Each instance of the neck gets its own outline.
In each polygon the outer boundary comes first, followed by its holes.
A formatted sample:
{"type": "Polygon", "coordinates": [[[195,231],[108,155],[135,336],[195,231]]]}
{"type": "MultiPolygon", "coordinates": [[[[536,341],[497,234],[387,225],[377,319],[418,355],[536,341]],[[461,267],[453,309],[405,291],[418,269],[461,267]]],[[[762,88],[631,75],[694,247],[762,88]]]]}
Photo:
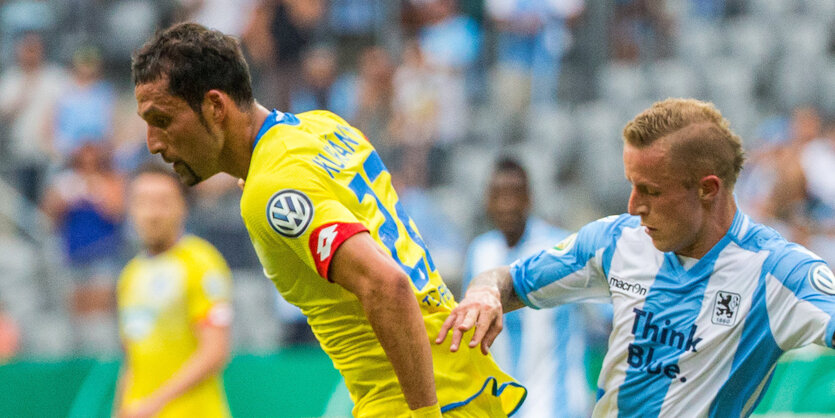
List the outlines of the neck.
{"type": "Polygon", "coordinates": [[[734,199],[732,193],[727,193],[717,197],[717,199],[713,202],[713,206],[707,209],[706,220],[699,237],[692,247],[675,252],[679,255],[700,259],[708,252],[725,236],[732,226],[737,207],[734,199]]]}
{"type": "Polygon", "coordinates": [[[261,105],[255,102],[250,112],[241,112],[231,116],[226,127],[229,137],[226,142],[226,146],[222,160],[226,163],[222,170],[223,171],[237,178],[246,179],[252,155],[252,147],[256,137],[262,125],[268,116],[270,111],[261,105]]]}
{"type": "Polygon", "coordinates": [[[508,247],[512,248],[516,246],[519,242],[524,234],[525,229],[525,225],[523,225],[522,228],[516,230],[510,231],[503,231],[503,234],[506,240],[508,247]]]}
{"type": "Polygon", "coordinates": [[[165,252],[169,250],[176,245],[182,233],[179,234],[168,239],[150,243],[146,243],[145,249],[147,253],[151,256],[156,256],[165,252]]]}

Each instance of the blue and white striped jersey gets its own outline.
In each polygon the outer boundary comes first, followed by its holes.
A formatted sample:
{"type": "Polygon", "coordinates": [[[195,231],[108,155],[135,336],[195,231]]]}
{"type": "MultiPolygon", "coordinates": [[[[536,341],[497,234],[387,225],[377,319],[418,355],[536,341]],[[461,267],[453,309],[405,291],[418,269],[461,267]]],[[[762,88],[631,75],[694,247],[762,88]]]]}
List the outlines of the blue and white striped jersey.
{"type": "Polygon", "coordinates": [[[770,228],[755,223],[738,210],[730,230],[707,254],[687,269],[675,254],[658,252],[636,217],[625,215],[608,217],[589,224],[556,246],[511,266],[515,291],[528,306],[540,308],[586,300],[611,299],[614,313],[613,328],[598,385],[598,399],[593,416],[749,416],[767,387],[778,358],[784,351],[813,343],[831,347],[835,324],[835,277],[823,260],[799,245],[788,242],[770,228]]]}
{"type": "MultiPolygon", "coordinates": [[[[529,391],[523,406],[513,415],[521,418],[534,417],[587,417],[591,410],[591,396],[587,382],[584,363],[586,344],[582,311],[579,306],[572,304],[548,310],[519,310],[505,314],[503,320],[504,329],[491,346],[491,353],[501,368],[525,385],[529,391]]],[[[569,233],[535,217],[528,217],[522,238],[514,247],[508,247],[506,239],[499,230],[493,230],[476,237],[468,248],[463,285],[465,290],[473,276],[489,269],[510,264],[519,259],[533,255],[565,238],[569,233]]]]}

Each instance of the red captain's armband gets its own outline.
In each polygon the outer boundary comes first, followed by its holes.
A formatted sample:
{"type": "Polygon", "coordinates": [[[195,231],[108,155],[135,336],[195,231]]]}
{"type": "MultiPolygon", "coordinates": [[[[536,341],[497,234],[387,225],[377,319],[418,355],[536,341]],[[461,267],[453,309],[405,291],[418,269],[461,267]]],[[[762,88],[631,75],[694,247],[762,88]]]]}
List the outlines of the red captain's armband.
{"type": "Polygon", "coordinates": [[[347,239],[356,233],[369,231],[362,223],[345,223],[333,222],[322,225],[317,228],[310,234],[309,243],[309,249],[315,263],[317,271],[320,276],[328,280],[328,273],[330,262],[338,247],[347,239]]]}

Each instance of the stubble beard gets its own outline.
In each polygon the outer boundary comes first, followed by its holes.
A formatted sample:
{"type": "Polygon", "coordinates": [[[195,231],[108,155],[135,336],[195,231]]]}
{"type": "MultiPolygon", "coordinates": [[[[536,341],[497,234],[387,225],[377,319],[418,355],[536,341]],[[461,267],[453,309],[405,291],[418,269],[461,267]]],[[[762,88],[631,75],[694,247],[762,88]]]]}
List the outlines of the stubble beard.
{"type": "Polygon", "coordinates": [[[183,162],[179,162],[174,164],[174,168],[175,172],[179,175],[181,181],[186,185],[190,187],[195,185],[203,181],[203,178],[198,175],[187,163],[183,162]]]}

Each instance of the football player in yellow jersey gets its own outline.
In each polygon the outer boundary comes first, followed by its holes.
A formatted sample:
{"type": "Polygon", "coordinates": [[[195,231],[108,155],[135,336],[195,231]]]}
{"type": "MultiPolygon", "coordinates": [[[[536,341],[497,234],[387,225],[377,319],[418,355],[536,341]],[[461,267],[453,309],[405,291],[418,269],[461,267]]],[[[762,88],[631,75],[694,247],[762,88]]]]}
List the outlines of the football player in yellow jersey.
{"type": "Polygon", "coordinates": [[[117,294],[121,335],[126,354],[115,401],[119,417],[225,417],[230,416],[220,375],[228,359],[231,316],[230,296],[231,286],[230,272],[220,253],[209,243],[194,236],[184,235],[183,226],[187,209],[182,185],[175,174],[161,166],[147,166],[140,170],[130,186],[130,216],[144,251],[128,263],[119,278],[117,294]]]}
{"type": "Polygon", "coordinates": [[[526,390],[497,367],[489,353],[467,348],[451,354],[449,344],[430,344],[456,302],[438,274],[413,221],[402,207],[391,184],[391,177],[368,139],[341,118],[323,110],[294,115],[266,109],[253,99],[248,68],[236,39],[195,24],[184,23],[159,32],[134,54],[132,68],[139,115],[148,123],[147,148],[170,162],[186,184],[192,185],[221,171],[246,180],[241,205],[242,215],[265,272],[286,300],[301,307],[321,344],[346,381],[356,416],[503,416],[514,412],[525,398],[526,390]]]}

